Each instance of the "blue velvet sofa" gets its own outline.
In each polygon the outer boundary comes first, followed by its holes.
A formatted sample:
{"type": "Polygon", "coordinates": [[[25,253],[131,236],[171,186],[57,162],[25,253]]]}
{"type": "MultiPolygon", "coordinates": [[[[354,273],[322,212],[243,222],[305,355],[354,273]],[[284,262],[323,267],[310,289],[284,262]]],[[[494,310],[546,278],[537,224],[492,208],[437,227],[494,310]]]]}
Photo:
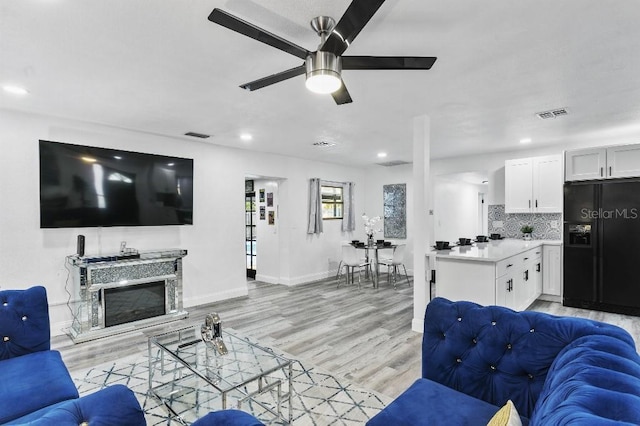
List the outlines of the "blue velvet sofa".
{"type": "Polygon", "coordinates": [[[78,425],[84,422],[97,425],[146,425],[144,415],[133,392],[124,385],[114,385],[81,398],[58,351],[50,350],[50,329],[47,297],[44,287],[37,286],[26,290],[0,290],[0,364],[0,424],[21,425],[78,425]]]}
{"type": "MultiPolygon", "coordinates": [[[[74,426],[86,424],[96,426],[146,426],[144,414],[133,392],[124,385],[113,385],[86,396],[80,397],[59,352],[50,349],[50,330],[48,305],[45,288],[39,286],[24,290],[0,290],[0,393],[0,424],[31,426],[74,426]]],[[[210,413],[194,423],[194,426],[258,426],[262,424],[251,415],[237,410],[224,410],[210,413]]]]}
{"type": "Polygon", "coordinates": [[[631,336],[621,328],[609,324],[583,319],[554,316],[537,312],[516,312],[506,308],[494,306],[485,307],[469,302],[453,302],[437,297],[427,305],[422,348],[422,377],[383,410],[368,422],[367,426],[472,425],[485,425],[508,399],[512,401],[524,425],[640,425],[640,359],[631,336]]]}

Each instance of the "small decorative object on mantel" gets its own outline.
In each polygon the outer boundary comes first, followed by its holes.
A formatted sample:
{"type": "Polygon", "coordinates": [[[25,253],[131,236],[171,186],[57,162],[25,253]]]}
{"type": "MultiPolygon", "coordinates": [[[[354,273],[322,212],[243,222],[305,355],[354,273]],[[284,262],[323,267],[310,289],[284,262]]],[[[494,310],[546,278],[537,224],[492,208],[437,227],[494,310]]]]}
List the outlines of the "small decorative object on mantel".
{"type": "Polygon", "coordinates": [[[211,313],[206,316],[204,324],[201,327],[201,338],[208,346],[212,346],[220,355],[226,355],[228,351],[222,339],[222,323],[217,313],[211,313]]]}
{"type": "Polygon", "coordinates": [[[368,246],[375,246],[374,233],[381,232],[381,229],[376,227],[377,223],[381,220],[380,216],[375,216],[370,218],[365,214],[362,215],[364,223],[365,232],[367,236],[367,240],[368,246]]]}
{"type": "Polygon", "coordinates": [[[534,228],[532,226],[528,225],[524,225],[521,227],[521,231],[523,234],[523,239],[528,241],[532,239],[531,233],[532,234],[534,228]]]}

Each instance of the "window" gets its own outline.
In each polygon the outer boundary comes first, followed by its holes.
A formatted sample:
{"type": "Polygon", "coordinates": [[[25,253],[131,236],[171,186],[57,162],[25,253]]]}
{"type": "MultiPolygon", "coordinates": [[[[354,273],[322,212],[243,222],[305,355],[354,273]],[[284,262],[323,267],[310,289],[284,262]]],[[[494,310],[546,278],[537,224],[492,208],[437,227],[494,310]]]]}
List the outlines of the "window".
{"type": "Polygon", "coordinates": [[[343,188],[341,187],[329,186],[321,185],[322,209],[322,219],[343,219],[343,188]]]}

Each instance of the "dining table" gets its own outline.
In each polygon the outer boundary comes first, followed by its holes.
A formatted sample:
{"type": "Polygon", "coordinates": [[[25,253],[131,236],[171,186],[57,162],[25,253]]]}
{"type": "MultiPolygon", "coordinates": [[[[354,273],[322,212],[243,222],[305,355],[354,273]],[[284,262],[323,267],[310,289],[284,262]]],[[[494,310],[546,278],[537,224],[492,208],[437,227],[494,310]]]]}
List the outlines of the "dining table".
{"type": "MultiPolygon", "coordinates": [[[[392,244],[376,243],[370,245],[368,244],[356,243],[352,245],[357,249],[361,249],[365,250],[365,258],[368,264],[371,258],[373,258],[375,266],[376,267],[372,267],[373,273],[372,279],[374,288],[378,288],[379,284],[379,251],[381,250],[390,249],[394,250],[397,246],[396,244],[392,244]],[[370,255],[370,250],[373,251],[373,256],[370,255]]],[[[365,272],[365,277],[367,276],[368,272],[365,272]]]]}

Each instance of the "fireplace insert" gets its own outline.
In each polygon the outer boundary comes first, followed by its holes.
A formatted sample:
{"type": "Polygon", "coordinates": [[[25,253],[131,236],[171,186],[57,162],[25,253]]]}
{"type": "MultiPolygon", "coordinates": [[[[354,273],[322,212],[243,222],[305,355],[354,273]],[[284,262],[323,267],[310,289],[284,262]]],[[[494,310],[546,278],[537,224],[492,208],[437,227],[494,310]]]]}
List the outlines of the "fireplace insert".
{"type": "Polygon", "coordinates": [[[138,320],[150,318],[166,314],[166,306],[165,281],[155,281],[151,282],[123,287],[110,288],[104,289],[104,305],[105,327],[122,324],[138,320]]]}

